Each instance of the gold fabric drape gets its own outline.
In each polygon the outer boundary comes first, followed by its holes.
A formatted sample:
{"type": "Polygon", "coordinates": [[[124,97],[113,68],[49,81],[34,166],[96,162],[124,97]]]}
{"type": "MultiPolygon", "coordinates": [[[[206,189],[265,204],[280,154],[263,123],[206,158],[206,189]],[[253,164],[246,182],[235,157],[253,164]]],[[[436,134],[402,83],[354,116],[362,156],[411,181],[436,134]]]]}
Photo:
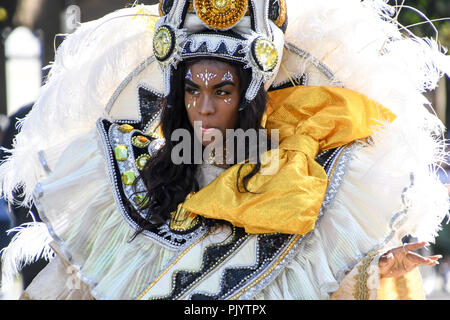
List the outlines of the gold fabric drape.
{"type": "MultiPolygon", "coordinates": [[[[279,148],[263,154],[261,171],[249,181],[248,188],[251,192],[239,192],[236,185],[240,164],[233,166],[225,171],[214,181],[184,202],[183,208],[193,213],[209,218],[229,221],[236,226],[245,228],[247,233],[256,234],[272,233],[303,234],[313,231],[328,184],[327,176],[323,168],[314,159],[320,152],[348,144],[356,140],[368,137],[385,121],[392,121],[396,118],[389,110],[363,95],[348,89],[333,87],[309,87],[299,86],[270,92],[266,124],[269,135],[275,129],[279,130],[279,148]]],[[[246,164],[240,174],[241,178],[251,171],[255,164],[246,164]]]]}

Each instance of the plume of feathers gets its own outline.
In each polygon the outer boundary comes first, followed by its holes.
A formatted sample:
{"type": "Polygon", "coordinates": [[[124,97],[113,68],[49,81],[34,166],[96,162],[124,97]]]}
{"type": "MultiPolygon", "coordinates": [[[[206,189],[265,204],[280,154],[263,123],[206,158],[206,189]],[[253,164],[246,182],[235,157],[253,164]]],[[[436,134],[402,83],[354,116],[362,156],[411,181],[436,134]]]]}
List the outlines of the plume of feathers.
{"type": "Polygon", "coordinates": [[[45,83],[41,89],[38,98],[29,114],[19,124],[21,130],[14,140],[13,150],[5,150],[9,155],[0,167],[0,194],[10,201],[14,201],[14,192],[23,188],[24,205],[30,205],[35,184],[46,176],[46,172],[40,163],[38,153],[45,150],[50,165],[57,160],[60,154],[69,143],[92,129],[99,117],[108,118],[105,109],[109,99],[126,76],[148,57],[152,54],[152,33],[147,21],[151,15],[155,16],[158,8],[145,9],[145,15],[140,7],[124,9],[111,13],[100,19],[82,24],[73,34],[68,35],[56,51],[55,60],[51,67],[45,83]]]}
{"type": "Polygon", "coordinates": [[[7,234],[15,233],[8,247],[4,248],[0,251],[1,256],[2,274],[1,285],[3,293],[13,287],[16,276],[24,266],[31,264],[42,258],[48,261],[53,257],[53,251],[50,246],[50,242],[53,240],[48,231],[46,224],[44,223],[33,221],[35,222],[25,223],[18,227],[8,230],[7,234]]]}

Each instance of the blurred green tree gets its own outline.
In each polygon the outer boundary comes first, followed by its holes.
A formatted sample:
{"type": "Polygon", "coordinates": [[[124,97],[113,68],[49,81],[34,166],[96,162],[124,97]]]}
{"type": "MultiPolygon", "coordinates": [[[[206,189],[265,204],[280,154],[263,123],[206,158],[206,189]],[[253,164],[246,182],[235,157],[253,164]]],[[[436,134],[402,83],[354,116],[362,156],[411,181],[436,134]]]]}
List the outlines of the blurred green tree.
{"type": "Polygon", "coordinates": [[[438,32],[438,40],[443,46],[449,48],[450,46],[450,0],[391,0],[388,2],[392,5],[397,5],[399,8],[403,5],[400,12],[398,20],[402,25],[410,30],[417,35],[423,37],[431,37],[436,39],[436,32],[430,24],[425,22],[423,15],[431,21],[438,32]],[[415,10],[411,9],[410,7],[414,8],[415,10]]]}

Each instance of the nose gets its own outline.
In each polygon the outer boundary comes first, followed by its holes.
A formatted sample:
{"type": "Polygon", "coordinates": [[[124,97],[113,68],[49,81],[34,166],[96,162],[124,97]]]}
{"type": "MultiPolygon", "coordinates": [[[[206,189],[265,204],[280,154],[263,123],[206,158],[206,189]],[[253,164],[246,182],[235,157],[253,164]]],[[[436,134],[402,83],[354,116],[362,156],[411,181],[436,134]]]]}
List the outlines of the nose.
{"type": "Polygon", "coordinates": [[[215,114],[215,110],[212,99],[207,95],[203,96],[205,97],[200,98],[197,102],[197,106],[196,106],[199,113],[200,114],[204,116],[211,115],[215,114]]]}

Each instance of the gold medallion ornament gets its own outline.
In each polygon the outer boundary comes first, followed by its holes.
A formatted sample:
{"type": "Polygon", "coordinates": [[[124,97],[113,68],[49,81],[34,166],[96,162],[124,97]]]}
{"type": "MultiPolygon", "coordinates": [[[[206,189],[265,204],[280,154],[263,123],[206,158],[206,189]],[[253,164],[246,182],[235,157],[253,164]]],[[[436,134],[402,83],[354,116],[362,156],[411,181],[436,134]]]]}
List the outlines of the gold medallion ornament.
{"type": "Polygon", "coordinates": [[[276,66],[277,66],[279,57],[278,52],[273,42],[269,40],[260,37],[253,42],[252,49],[253,56],[260,69],[265,72],[269,72],[273,71],[276,66]]]}
{"type": "Polygon", "coordinates": [[[153,41],[153,49],[155,57],[160,61],[164,61],[170,56],[174,49],[175,45],[175,35],[171,28],[166,25],[162,25],[156,32],[153,41]]]}
{"type": "Polygon", "coordinates": [[[248,0],[194,0],[194,4],[195,10],[199,18],[208,26],[214,29],[229,29],[236,25],[246,14],[248,6],[248,0]]]}

